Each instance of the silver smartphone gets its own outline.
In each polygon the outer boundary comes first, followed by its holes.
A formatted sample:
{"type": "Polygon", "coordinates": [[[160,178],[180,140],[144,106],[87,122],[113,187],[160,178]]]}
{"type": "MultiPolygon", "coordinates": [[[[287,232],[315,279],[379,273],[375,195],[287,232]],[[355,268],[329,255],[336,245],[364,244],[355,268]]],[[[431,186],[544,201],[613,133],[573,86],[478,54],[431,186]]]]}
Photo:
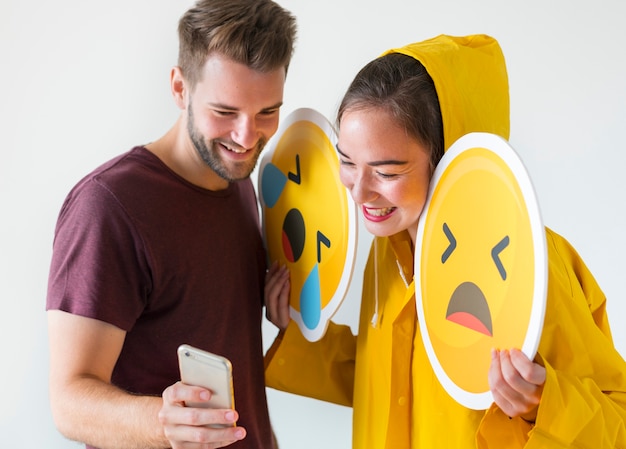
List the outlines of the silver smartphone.
{"type": "Polygon", "coordinates": [[[198,407],[228,409],[234,409],[234,397],[232,377],[232,366],[230,361],[226,358],[194,347],[183,343],[177,350],[181,380],[185,384],[204,387],[212,392],[212,396],[210,401],[205,403],[185,403],[190,407],[198,407]]]}

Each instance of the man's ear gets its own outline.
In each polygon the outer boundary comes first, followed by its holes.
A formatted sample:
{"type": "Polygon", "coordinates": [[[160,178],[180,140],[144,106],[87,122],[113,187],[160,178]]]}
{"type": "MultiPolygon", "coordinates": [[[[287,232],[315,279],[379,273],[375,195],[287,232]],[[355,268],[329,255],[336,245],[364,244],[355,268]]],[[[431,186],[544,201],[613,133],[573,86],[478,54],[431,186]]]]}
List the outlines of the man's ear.
{"type": "Polygon", "coordinates": [[[170,75],[170,85],[172,94],[175,102],[178,107],[182,110],[186,110],[187,104],[186,106],[187,96],[187,83],[182,73],[181,68],[177,66],[172,68],[170,75]]]}

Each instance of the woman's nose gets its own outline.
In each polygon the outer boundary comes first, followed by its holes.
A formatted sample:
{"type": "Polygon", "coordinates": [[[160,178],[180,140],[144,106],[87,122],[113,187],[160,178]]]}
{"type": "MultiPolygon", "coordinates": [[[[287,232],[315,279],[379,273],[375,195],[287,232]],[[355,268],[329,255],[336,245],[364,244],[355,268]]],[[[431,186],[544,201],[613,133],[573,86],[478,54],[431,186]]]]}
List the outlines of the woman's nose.
{"type": "Polygon", "coordinates": [[[359,204],[363,204],[368,202],[375,198],[376,194],[371,187],[371,183],[368,175],[364,173],[354,173],[349,182],[346,186],[350,192],[351,195],[354,201],[359,204]]]}

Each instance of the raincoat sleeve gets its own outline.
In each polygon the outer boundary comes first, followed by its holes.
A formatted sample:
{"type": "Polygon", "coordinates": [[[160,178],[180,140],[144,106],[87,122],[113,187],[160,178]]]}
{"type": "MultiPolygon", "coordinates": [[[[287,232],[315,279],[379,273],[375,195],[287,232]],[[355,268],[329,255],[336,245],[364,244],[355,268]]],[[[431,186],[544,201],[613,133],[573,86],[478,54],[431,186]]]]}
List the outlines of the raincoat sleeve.
{"type": "Polygon", "coordinates": [[[531,425],[519,418],[510,419],[493,403],[482,421],[477,434],[477,447],[482,448],[521,447],[529,449],[540,448],[582,448],[595,449],[626,448],[626,363],[614,346],[605,307],[607,301],[592,275],[574,249],[564,238],[546,229],[549,266],[547,303],[542,335],[535,362],[546,367],[547,376],[535,424],[531,425]]]}
{"type": "Polygon", "coordinates": [[[316,342],[310,342],[303,337],[296,323],[292,320],[286,330],[278,336],[268,351],[265,358],[265,369],[266,383],[268,387],[341,405],[352,406],[356,349],[356,339],[349,326],[330,323],[324,336],[316,342]]]}

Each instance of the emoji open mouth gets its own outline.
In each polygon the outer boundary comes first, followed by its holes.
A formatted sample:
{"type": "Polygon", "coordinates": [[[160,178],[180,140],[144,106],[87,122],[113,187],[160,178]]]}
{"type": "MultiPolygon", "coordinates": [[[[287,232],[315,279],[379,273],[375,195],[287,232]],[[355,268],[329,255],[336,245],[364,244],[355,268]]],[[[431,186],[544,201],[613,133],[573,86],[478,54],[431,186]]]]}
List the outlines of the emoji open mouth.
{"type": "Polygon", "coordinates": [[[305,242],[305,226],[304,219],[300,211],[295,208],[291,208],[285,217],[283,224],[282,241],[284,254],[289,261],[293,263],[298,261],[303,253],[305,242]]]}
{"type": "Polygon", "coordinates": [[[492,322],[488,305],[482,292],[478,286],[471,282],[464,282],[456,288],[450,300],[446,314],[446,319],[491,337],[493,333],[492,326],[492,322]]]}

